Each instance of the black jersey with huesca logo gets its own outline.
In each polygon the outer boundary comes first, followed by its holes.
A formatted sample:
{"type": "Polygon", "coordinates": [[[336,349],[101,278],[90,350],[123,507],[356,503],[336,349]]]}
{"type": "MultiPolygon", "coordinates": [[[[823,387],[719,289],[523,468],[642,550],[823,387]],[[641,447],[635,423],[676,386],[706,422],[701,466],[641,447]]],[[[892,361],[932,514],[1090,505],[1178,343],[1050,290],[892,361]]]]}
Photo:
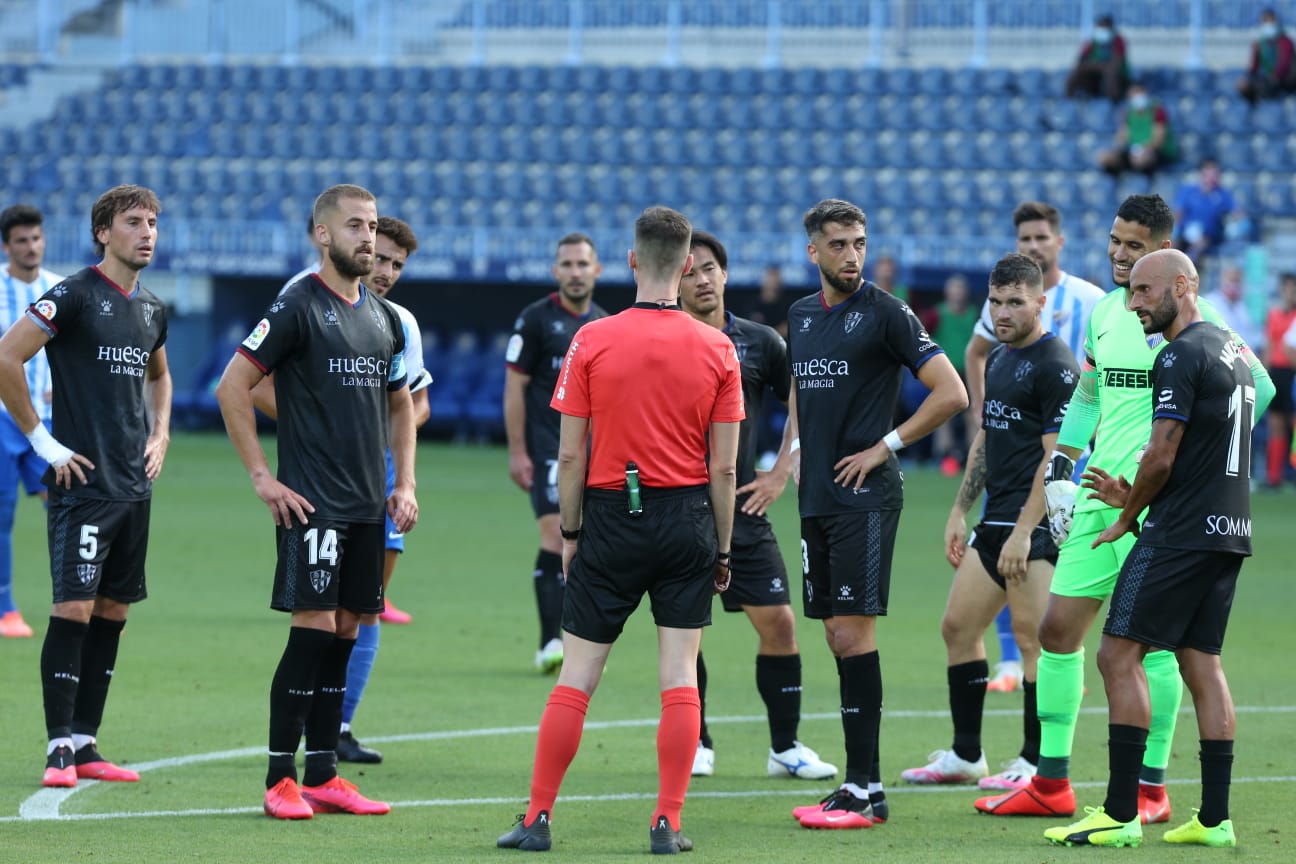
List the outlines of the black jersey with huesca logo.
{"type": "Polygon", "coordinates": [[[1255,381],[1237,343],[1226,330],[1205,321],[1190,325],[1162,349],[1152,367],[1153,419],[1168,418],[1185,422],[1170,477],[1151,503],[1138,542],[1152,546],[1251,554],[1250,467],[1250,440],[1255,400],[1255,381]]]}
{"type": "Polygon", "coordinates": [[[167,341],[166,309],[156,295],[137,285],[129,292],[114,284],[95,267],[83,269],[54,286],[28,309],[27,315],[51,337],[45,348],[51,370],[53,387],[52,433],[61,443],[89,459],[95,467],[87,472],[87,484],[75,483],[70,492],[52,484],[52,471],[45,476],[51,494],[121,501],[145,500],[151,495],[151,483],[146,476],[144,452],[149,432],[145,401],[148,359],[167,341]]]}
{"type": "Polygon", "coordinates": [[[313,504],[315,515],[355,522],[383,522],[386,493],[386,451],[389,438],[389,392],[405,386],[404,337],[399,315],[387,302],[362,287],[360,298],[354,305],[327,287],[314,273],[295,282],[278,296],[238,350],[266,374],[273,372],[278,419],[278,479],[313,504]]]}
{"type": "Polygon", "coordinates": [[[790,372],[787,345],[779,334],[768,326],[726,313],[726,324],[724,331],[734,345],[740,365],[746,418],[741,422],[737,463],[737,486],[741,487],[754,479],[757,454],[757,425],[761,418],[761,405],[769,390],[781,401],[787,402],[790,386],[790,372]]]}
{"type": "Polygon", "coordinates": [[[1046,333],[1039,340],[1019,350],[1003,343],[993,350],[987,361],[982,427],[984,431],[987,476],[985,486],[987,494],[983,522],[1001,524],[1015,524],[1035,482],[1035,476],[1044,457],[1041,436],[1059,431],[1079,375],[1079,367],[1069,347],[1051,333],[1046,333]]]}
{"type": "Polygon", "coordinates": [[[524,389],[526,416],[525,432],[527,451],[533,462],[556,459],[559,441],[560,414],[550,407],[559,372],[573,337],[577,330],[587,322],[608,316],[603,309],[593,303],[585,316],[574,315],[561,304],[558,293],[554,292],[524,308],[517,318],[506,351],[506,363],[515,370],[531,378],[524,389]]]}
{"type": "Polygon", "coordinates": [[[833,307],[826,307],[822,292],[796,301],[789,309],[788,330],[801,450],[800,515],[817,516],[863,511],[899,509],[903,503],[902,477],[894,454],[867,476],[859,491],[833,483],[838,471],[833,466],[841,459],[876,445],[891,429],[905,366],[914,372],[943,350],[933,341],[909,306],[866,281],[852,296],[833,307]]]}

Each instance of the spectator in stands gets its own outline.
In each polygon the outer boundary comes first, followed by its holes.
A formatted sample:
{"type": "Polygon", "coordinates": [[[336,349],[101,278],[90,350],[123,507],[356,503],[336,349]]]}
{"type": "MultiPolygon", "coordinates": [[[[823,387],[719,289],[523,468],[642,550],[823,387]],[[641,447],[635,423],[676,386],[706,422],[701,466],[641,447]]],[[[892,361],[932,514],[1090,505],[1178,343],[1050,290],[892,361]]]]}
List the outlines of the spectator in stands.
{"type": "Polygon", "coordinates": [[[1220,169],[1216,158],[1208,156],[1200,161],[1198,183],[1183,183],[1176,196],[1174,205],[1175,227],[1172,237],[1175,247],[1187,253],[1194,264],[1200,267],[1200,259],[1214,250],[1226,238],[1226,223],[1231,216],[1240,212],[1231,192],[1220,185],[1220,169]]]}
{"type": "Polygon", "coordinates": [[[1133,82],[1129,88],[1127,103],[1114,139],[1114,147],[1099,153],[1098,165],[1113,176],[1128,170],[1138,171],[1150,176],[1159,168],[1174,162],[1178,156],[1177,146],[1167,110],[1160,102],[1152,97],[1143,82],[1133,82]]]}
{"type": "Polygon", "coordinates": [[[908,302],[909,291],[907,285],[896,282],[897,265],[895,260],[890,254],[883,254],[874,262],[872,282],[885,292],[903,301],[908,302]]]}
{"type": "Polygon", "coordinates": [[[1204,297],[1216,309],[1228,326],[1250,346],[1259,346],[1263,344],[1263,334],[1253,317],[1246,303],[1244,282],[1242,270],[1238,266],[1230,264],[1222,270],[1217,288],[1204,297]]]}
{"type": "Polygon", "coordinates": [[[1264,364],[1271,374],[1277,392],[1267,411],[1268,442],[1266,452],[1266,470],[1264,484],[1268,489],[1278,489],[1281,485],[1285,466],[1288,460],[1294,415],[1293,384],[1296,378],[1296,352],[1289,347],[1285,338],[1290,333],[1296,334],[1296,273],[1287,272],[1281,275],[1279,303],[1269,310],[1265,324],[1264,364]]]}
{"type": "Polygon", "coordinates": [[[789,303],[784,294],[784,285],[780,267],[776,264],[770,264],[766,268],[760,287],[758,302],[750,316],[751,320],[764,324],[774,329],[786,339],[787,335],[787,310],[789,303]]]}
{"type": "Polygon", "coordinates": [[[1280,21],[1274,9],[1264,9],[1260,17],[1260,24],[1256,39],[1251,45],[1251,56],[1247,74],[1238,81],[1238,90],[1241,96],[1253,104],[1259,99],[1277,98],[1286,93],[1296,91],[1296,66],[1293,42],[1283,31],[1280,21]]]}
{"type": "Polygon", "coordinates": [[[1071,99],[1081,95],[1097,97],[1105,96],[1114,103],[1119,103],[1124,99],[1130,84],[1130,74],[1126,41],[1115,29],[1113,15],[1098,16],[1092,36],[1083,44],[1075,65],[1066,82],[1066,96],[1071,99]]]}
{"type": "MultiPolygon", "coordinates": [[[[965,381],[964,354],[977,321],[979,310],[969,303],[969,289],[966,277],[960,273],[953,273],[944,281],[943,300],[935,306],[935,323],[931,331],[933,339],[945,349],[961,379],[965,381]]],[[[969,443],[976,437],[976,429],[972,412],[965,410],[948,420],[934,432],[933,458],[939,458],[942,472],[947,476],[955,476],[960,472],[969,443]],[[957,431],[961,424],[962,432],[957,431]]]]}

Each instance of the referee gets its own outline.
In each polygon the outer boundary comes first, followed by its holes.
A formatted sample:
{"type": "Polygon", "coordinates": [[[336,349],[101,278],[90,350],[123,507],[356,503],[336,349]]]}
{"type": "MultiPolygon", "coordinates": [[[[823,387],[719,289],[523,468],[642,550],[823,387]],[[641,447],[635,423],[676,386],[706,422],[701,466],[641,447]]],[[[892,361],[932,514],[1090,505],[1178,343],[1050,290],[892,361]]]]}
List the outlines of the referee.
{"type": "Polygon", "coordinates": [[[598,684],[613,642],[646,593],[658,630],[662,714],[658,730],[659,792],[649,832],[652,853],[667,854],[690,850],[693,844],[680,834],[680,816],[699,736],[700,710],[695,667],[702,628],[710,623],[711,594],[727,587],[740,421],[744,418],[740,368],[733,344],[722,332],[684,315],[678,304],[680,276],[691,268],[691,224],[682,214],[664,207],[651,207],[639,216],[628,261],[637,283],[636,303],[625,312],[585,324],[572,340],[551,404],[561,415],[558,478],[564,573],[568,574],[563,613],[564,663],[540,722],[527,812],[496,842],[499,847],[541,852],[550,848],[550,817],[561,781],[578,748],[589,700],[598,684]]]}

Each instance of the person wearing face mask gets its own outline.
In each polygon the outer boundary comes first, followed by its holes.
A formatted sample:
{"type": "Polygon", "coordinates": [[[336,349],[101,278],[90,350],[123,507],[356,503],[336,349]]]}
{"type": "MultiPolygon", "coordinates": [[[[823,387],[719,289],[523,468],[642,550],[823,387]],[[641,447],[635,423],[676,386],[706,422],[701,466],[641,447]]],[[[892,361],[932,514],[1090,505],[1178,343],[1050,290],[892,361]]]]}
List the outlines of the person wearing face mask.
{"type": "Polygon", "coordinates": [[[1284,93],[1296,90],[1296,64],[1292,61],[1296,53],[1292,41],[1284,32],[1280,21],[1274,9],[1264,9],[1261,14],[1257,36],[1251,47],[1251,56],[1247,74],[1238,81],[1238,90],[1241,96],[1253,104],[1259,99],[1277,98],[1284,93]]]}
{"type": "Polygon", "coordinates": [[[1130,85],[1130,76],[1127,46],[1124,38],[1115,29],[1113,17],[1108,14],[1097,17],[1092,35],[1082,46],[1076,63],[1066,83],[1066,96],[1071,99],[1080,96],[1095,97],[1104,96],[1116,104],[1123,100],[1130,85]]]}
{"type": "Polygon", "coordinates": [[[1176,223],[1172,238],[1175,248],[1185,252],[1198,267],[1203,257],[1215,253],[1219,244],[1225,240],[1230,218],[1241,215],[1233,194],[1221,185],[1219,164],[1215,158],[1208,156],[1199,162],[1198,183],[1184,183],[1177,192],[1174,204],[1176,223]]]}
{"type": "Polygon", "coordinates": [[[1136,81],[1131,84],[1125,109],[1115,136],[1113,147],[1100,153],[1097,162],[1103,170],[1113,175],[1129,170],[1139,171],[1150,176],[1159,168],[1174,162],[1178,156],[1177,146],[1167,111],[1163,105],[1149,94],[1146,85],[1136,81]]]}

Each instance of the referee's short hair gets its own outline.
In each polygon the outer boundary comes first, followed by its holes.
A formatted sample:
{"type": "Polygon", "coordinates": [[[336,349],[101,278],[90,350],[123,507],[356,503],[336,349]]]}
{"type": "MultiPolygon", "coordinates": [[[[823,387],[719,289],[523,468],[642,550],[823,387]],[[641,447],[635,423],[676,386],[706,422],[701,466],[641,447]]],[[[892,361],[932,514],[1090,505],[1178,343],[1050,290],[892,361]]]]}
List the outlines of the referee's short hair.
{"type": "Polygon", "coordinates": [[[681,213],[665,206],[654,206],[645,209],[636,221],[634,246],[638,265],[651,277],[666,278],[682,268],[689,254],[692,229],[691,222],[681,213]]]}
{"type": "Polygon", "coordinates": [[[41,226],[43,222],[43,217],[40,211],[32,205],[19,203],[11,206],[0,212],[0,242],[7,244],[9,241],[11,230],[16,227],[41,226]]]}
{"type": "Polygon", "coordinates": [[[393,243],[407,254],[413,254],[418,248],[418,243],[415,233],[410,225],[399,218],[388,216],[380,216],[378,220],[377,234],[388,237],[393,243]]]}
{"type": "Polygon", "coordinates": [[[990,275],[989,284],[991,288],[997,287],[1004,288],[1020,284],[1026,286],[1032,294],[1043,293],[1043,274],[1038,264],[1030,257],[1020,253],[1013,252],[1005,255],[995,265],[990,275]]]}
{"type": "Polygon", "coordinates": [[[822,231],[823,225],[830,222],[845,225],[859,224],[867,229],[866,216],[860,208],[850,202],[839,199],[826,199],[821,201],[803,215],[803,224],[808,238],[813,241],[822,231]]]}
{"type": "Polygon", "coordinates": [[[110,229],[116,215],[138,207],[148,210],[158,216],[163,210],[159,197],[150,189],[136,185],[119,185],[107,191],[100,196],[92,207],[91,220],[91,233],[96,255],[104,255],[104,246],[98,240],[97,233],[99,229],[110,229]]]}

